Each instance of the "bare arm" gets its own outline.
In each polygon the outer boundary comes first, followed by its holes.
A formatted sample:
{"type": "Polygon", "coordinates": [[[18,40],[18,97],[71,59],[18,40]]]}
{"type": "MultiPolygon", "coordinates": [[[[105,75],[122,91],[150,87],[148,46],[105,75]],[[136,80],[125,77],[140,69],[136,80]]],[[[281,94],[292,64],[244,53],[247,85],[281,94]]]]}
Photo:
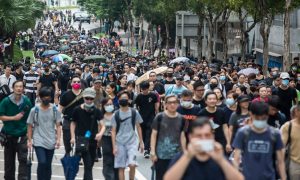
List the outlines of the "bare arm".
{"type": "Polygon", "coordinates": [[[184,151],[185,151],[187,147],[187,143],[186,138],[184,131],[182,131],[181,134],[180,139],[183,152],[184,151]]]}
{"type": "Polygon", "coordinates": [[[71,139],[75,139],[75,133],[76,123],[73,121],[72,120],[70,127],[70,129],[71,139]]]}
{"type": "Polygon", "coordinates": [[[231,124],[228,129],[229,142],[231,142],[232,138],[233,131],[233,127],[231,124]]]}
{"type": "Polygon", "coordinates": [[[56,132],[57,142],[60,142],[61,136],[61,131],[62,133],[61,126],[60,122],[58,123],[56,123],[56,132]]]}
{"type": "Polygon", "coordinates": [[[238,170],[239,169],[241,154],[241,150],[239,149],[235,149],[234,152],[234,159],[233,163],[234,167],[238,170]]]}
{"type": "Polygon", "coordinates": [[[223,172],[225,175],[226,179],[243,180],[244,180],[244,178],[242,174],[237,170],[239,169],[235,169],[224,157],[222,161],[221,159],[221,161],[217,162],[221,168],[223,172]]]}
{"type": "Polygon", "coordinates": [[[279,179],[283,180],[286,180],[287,178],[285,169],[284,154],[284,149],[280,149],[282,150],[277,150],[276,152],[277,164],[277,168],[279,172],[280,177],[282,177],[279,179]]]}
{"type": "Polygon", "coordinates": [[[155,105],[155,112],[156,114],[159,113],[160,102],[156,102],[155,105]]]}
{"type": "Polygon", "coordinates": [[[28,124],[27,127],[27,137],[29,142],[33,141],[32,140],[32,131],[33,133],[32,128],[32,124],[28,124]]]}
{"type": "Polygon", "coordinates": [[[112,140],[112,144],[113,148],[116,148],[116,128],[114,127],[112,127],[111,136],[112,140]]]}
{"type": "Polygon", "coordinates": [[[194,157],[188,154],[189,153],[184,153],[181,157],[166,173],[164,177],[164,180],[178,180],[182,179],[183,176],[188,166],[193,158],[194,157]]]}
{"type": "Polygon", "coordinates": [[[227,144],[230,144],[229,132],[227,131],[229,131],[228,126],[227,124],[223,124],[223,128],[222,126],[224,134],[227,144]]]}
{"type": "Polygon", "coordinates": [[[151,154],[156,154],[155,151],[156,153],[156,148],[157,134],[157,130],[152,129],[151,138],[150,144],[151,154]]]}

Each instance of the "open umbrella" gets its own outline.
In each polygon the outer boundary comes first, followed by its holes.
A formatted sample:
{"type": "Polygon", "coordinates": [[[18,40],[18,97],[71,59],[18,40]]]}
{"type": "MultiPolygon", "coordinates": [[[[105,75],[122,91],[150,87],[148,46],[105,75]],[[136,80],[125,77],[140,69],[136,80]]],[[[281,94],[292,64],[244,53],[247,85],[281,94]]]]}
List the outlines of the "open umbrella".
{"type": "Polygon", "coordinates": [[[37,48],[43,47],[47,47],[49,45],[45,43],[38,43],[34,46],[37,48]]]}
{"type": "Polygon", "coordinates": [[[153,70],[148,71],[144,74],[141,76],[135,81],[136,85],[140,84],[140,83],[149,79],[149,75],[151,72],[155,72],[157,74],[161,74],[167,71],[168,67],[161,67],[157,68],[153,70]]]}
{"type": "Polygon", "coordinates": [[[97,47],[93,44],[87,44],[86,47],[87,49],[91,49],[97,47]]]}
{"type": "Polygon", "coordinates": [[[47,50],[43,52],[42,57],[51,56],[58,54],[59,54],[59,52],[55,50],[47,50]]]}
{"type": "Polygon", "coordinates": [[[73,59],[69,56],[65,54],[59,54],[59,57],[60,55],[63,59],[64,61],[65,59],[69,62],[72,62],[73,59]]]}
{"type": "Polygon", "coordinates": [[[258,70],[253,68],[246,68],[241,70],[237,73],[239,74],[243,74],[247,76],[250,74],[255,73],[253,74],[258,74],[258,70]]]}
{"type": "Polygon", "coordinates": [[[83,61],[88,61],[92,60],[104,63],[106,63],[106,57],[102,55],[93,55],[85,57],[83,61]]]}
{"type": "Polygon", "coordinates": [[[52,57],[52,61],[56,63],[59,62],[63,62],[63,58],[61,56],[57,55],[52,57]]]}
{"type": "Polygon", "coordinates": [[[66,42],[68,40],[64,39],[60,39],[59,42],[62,43],[66,42]]]}
{"type": "Polygon", "coordinates": [[[31,149],[28,149],[27,164],[26,162],[27,168],[27,179],[30,180],[31,180],[31,170],[33,158],[33,148],[29,148],[31,149]]]}
{"type": "Polygon", "coordinates": [[[64,45],[59,48],[60,51],[64,51],[69,49],[71,48],[67,45],[64,45]]]}
{"type": "Polygon", "coordinates": [[[101,38],[97,36],[93,36],[92,39],[100,40],[99,39],[101,38]]]}
{"type": "Polygon", "coordinates": [[[62,37],[66,39],[67,39],[71,36],[68,34],[64,34],[62,37]]]}
{"type": "Polygon", "coordinates": [[[80,157],[80,156],[75,155],[71,156],[69,155],[65,155],[61,160],[61,162],[63,166],[65,178],[67,180],[74,180],[79,170],[79,163],[81,158],[80,157]]]}
{"type": "Polygon", "coordinates": [[[80,35],[80,39],[87,39],[89,37],[86,35],[80,35]]]}
{"type": "Polygon", "coordinates": [[[76,41],[71,41],[70,44],[78,44],[80,42],[76,41]]]}
{"type": "Polygon", "coordinates": [[[172,60],[171,60],[169,64],[179,63],[183,62],[183,63],[191,61],[190,60],[190,59],[186,57],[178,57],[176,58],[172,60]]]}

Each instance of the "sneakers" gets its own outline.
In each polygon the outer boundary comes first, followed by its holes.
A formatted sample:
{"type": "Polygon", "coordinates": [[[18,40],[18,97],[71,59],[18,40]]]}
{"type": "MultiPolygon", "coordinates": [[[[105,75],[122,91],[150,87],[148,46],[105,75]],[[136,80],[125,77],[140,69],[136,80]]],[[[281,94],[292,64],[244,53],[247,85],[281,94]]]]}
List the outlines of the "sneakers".
{"type": "Polygon", "coordinates": [[[145,150],[144,154],[144,158],[149,159],[150,158],[150,154],[148,150],[145,150]]]}

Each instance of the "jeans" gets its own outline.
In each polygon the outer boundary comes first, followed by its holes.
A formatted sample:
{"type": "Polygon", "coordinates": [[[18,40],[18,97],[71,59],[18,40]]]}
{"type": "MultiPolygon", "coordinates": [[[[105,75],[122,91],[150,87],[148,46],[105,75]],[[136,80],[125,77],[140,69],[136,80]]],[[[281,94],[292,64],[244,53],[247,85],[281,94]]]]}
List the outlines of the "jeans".
{"type": "Polygon", "coordinates": [[[93,180],[93,176],[92,171],[94,164],[94,160],[96,156],[96,154],[97,142],[94,140],[90,140],[90,142],[89,147],[87,152],[84,152],[79,154],[81,157],[83,161],[84,167],[84,175],[83,180],[93,180]]]}
{"type": "Polygon", "coordinates": [[[26,166],[27,160],[28,151],[27,146],[27,139],[26,135],[21,137],[8,137],[8,141],[4,149],[4,171],[5,171],[4,175],[4,179],[7,180],[15,180],[15,169],[16,171],[15,164],[16,153],[18,158],[19,164],[18,180],[27,180],[27,164],[26,166]]]}
{"type": "Polygon", "coordinates": [[[69,155],[72,149],[70,141],[71,140],[70,129],[63,129],[63,141],[65,149],[65,153],[69,155]]]}
{"type": "Polygon", "coordinates": [[[141,125],[143,140],[145,146],[145,150],[150,151],[150,145],[151,133],[152,129],[151,127],[151,123],[145,122],[144,121],[141,125]]]}
{"type": "Polygon", "coordinates": [[[157,180],[163,180],[163,177],[167,170],[170,162],[172,160],[168,159],[158,159],[156,163],[155,163],[156,179],[157,180]]]}
{"type": "Polygon", "coordinates": [[[54,153],[54,148],[53,150],[49,150],[42,147],[35,147],[35,150],[38,161],[37,174],[37,176],[38,180],[51,180],[52,170],[52,161],[54,153]]]}
{"type": "Polygon", "coordinates": [[[113,153],[112,144],[111,136],[103,136],[102,138],[102,142],[103,160],[103,168],[102,173],[106,180],[118,180],[118,169],[114,168],[114,157],[113,153]]]}

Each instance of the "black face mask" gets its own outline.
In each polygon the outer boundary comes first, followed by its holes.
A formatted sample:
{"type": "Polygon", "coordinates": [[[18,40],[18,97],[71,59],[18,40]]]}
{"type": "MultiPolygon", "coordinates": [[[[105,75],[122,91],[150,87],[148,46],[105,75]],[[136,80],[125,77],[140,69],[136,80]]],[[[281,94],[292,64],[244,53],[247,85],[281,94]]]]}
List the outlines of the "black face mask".
{"type": "Polygon", "coordinates": [[[46,106],[50,104],[51,100],[47,99],[43,100],[42,98],[41,100],[42,104],[46,106]]]}
{"type": "Polygon", "coordinates": [[[219,85],[215,84],[210,84],[211,91],[212,90],[214,89],[219,85]]]}
{"type": "Polygon", "coordinates": [[[129,103],[127,99],[120,99],[119,101],[119,105],[125,107],[126,105],[127,107],[129,103]]]}

